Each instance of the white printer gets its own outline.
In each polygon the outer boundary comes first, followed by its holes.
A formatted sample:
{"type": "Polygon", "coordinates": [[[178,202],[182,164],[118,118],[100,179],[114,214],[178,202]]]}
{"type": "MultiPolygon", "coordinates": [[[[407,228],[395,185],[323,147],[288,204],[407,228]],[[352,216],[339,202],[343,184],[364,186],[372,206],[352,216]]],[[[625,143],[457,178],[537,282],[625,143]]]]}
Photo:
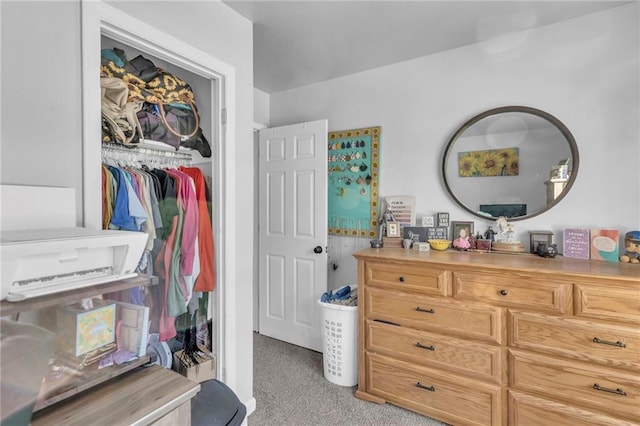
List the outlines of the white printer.
{"type": "Polygon", "coordinates": [[[0,300],[17,301],[29,298],[108,282],[135,276],[135,270],[144,250],[148,237],[146,233],[140,232],[105,230],[94,230],[77,227],[0,231],[0,300]]]}

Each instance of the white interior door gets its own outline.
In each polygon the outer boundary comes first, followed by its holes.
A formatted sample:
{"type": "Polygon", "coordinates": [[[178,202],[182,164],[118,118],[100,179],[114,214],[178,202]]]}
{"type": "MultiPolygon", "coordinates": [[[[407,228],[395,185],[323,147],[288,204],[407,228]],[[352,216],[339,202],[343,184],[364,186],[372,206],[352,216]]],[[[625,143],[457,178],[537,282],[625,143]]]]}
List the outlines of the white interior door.
{"type": "Polygon", "coordinates": [[[260,207],[259,230],[259,330],[261,334],[321,352],[322,348],[320,328],[320,308],[317,302],[327,289],[327,144],[328,124],[327,119],[311,122],[261,130],[259,136],[259,203],[260,207]]]}

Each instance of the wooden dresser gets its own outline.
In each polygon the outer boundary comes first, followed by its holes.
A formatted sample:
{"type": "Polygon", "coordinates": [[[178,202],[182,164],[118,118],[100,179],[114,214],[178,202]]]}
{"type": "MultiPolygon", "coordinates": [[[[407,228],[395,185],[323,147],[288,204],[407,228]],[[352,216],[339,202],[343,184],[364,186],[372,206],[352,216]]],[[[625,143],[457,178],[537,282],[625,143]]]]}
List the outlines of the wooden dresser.
{"type": "Polygon", "coordinates": [[[640,425],[640,266],[610,262],[505,254],[446,251],[422,252],[393,248],[361,250],[353,255],[358,259],[358,340],[359,382],[356,397],[379,403],[389,402],[447,423],[458,425],[640,425]]]}

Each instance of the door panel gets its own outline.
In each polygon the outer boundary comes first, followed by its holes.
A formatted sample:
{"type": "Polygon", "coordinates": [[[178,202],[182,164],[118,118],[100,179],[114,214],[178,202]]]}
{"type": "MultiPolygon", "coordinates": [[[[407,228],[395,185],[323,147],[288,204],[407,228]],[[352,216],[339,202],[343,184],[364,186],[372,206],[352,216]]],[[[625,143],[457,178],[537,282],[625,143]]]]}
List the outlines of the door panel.
{"type": "Polygon", "coordinates": [[[268,181],[267,194],[267,201],[268,205],[266,209],[260,209],[267,214],[268,229],[266,231],[269,236],[285,236],[285,209],[284,205],[285,199],[285,177],[284,173],[270,173],[265,176],[268,181]]]}
{"type": "Polygon", "coordinates": [[[315,173],[312,171],[295,172],[295,211],[294,220],[296,220],[295,231],[295,236],[299,238],[313,238],[314,233],[315,215],[315,208],[314,204],[315,196],[314,192],[315,186],[315,173]]]}
{"type": "Polygon", "coordinates": [[[267,275],[268,279],[266,283],[268,289],[267,310],[268,317],[282,320],[285,318],[284,303],[285,266],[285,260],[284,256],[279,256],[267,255],[268,263],[268,271],[267,275]]]}

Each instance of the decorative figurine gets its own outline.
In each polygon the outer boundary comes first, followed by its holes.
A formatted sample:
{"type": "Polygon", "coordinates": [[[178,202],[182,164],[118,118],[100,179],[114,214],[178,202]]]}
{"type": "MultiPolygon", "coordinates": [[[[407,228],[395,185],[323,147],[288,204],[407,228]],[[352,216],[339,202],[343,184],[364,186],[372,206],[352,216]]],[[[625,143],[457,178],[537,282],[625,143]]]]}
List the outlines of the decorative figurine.
{"type": "Polygon", "coordinates": [[[495,239],[495,232],[490,225],[488,228],[484,235],[485,239],[492,241],[496,240],[495,239]]]}
{"type": "Polygon", "coordinates": [[[497,219],[496,224],[498,231],[495,236],[495,240],[492,244],[492,250],[499,251],[520,253],[524,251],[524,244],[517,240],[515,229],[513,225],[508,222],[506,217],[502,216],[497,219]]]}
{"type": "Polygon", "coordinates": [[[396,222],[395,217],[389,206],[387,206],[385,211],[383,217],[385,223],[390,222],[396,222]]]}
{"type": "Polygon", "coordinates": [[[547,257],[554,258],[558,253],[557,245],[555,244],[548,244],[545,242],[539,242],[536,249],[536,252],[539,256],[543,257],[547,257]]]}
{"type": "Polygon", "coordinates": [[[508,222],[506,217],[502,216],[497,219],[496,224],[498,231],[495,237],[495,242],[510,243],[516,243],[520,242],[516,240],[514,226],[508,222]]]}
{"type": "Polygon", "coordinates": [[[625,246],[625,251],[623,255],[619,257],[620,262],[627,263],[636,264],[640,264],[640,231],[630,231],[625,234],[624,244],[625,246]]]}
{"type": "Polygon", "coordinates": [[[469,249],[475,250],[476,248],[477,241],[476,237],[472,234],[469,237],[469,242],[470,246],[469,249]]]}
{"type": "Polygon", "coordinates": [[[380,235],[381,236],[386,234],[387,232],[387,224],[391,222],[395,222],[395,217],[389,206],[390,205],[387,205],[385,210],[379,223],[380,227],[379,231],[380,235]]]}

